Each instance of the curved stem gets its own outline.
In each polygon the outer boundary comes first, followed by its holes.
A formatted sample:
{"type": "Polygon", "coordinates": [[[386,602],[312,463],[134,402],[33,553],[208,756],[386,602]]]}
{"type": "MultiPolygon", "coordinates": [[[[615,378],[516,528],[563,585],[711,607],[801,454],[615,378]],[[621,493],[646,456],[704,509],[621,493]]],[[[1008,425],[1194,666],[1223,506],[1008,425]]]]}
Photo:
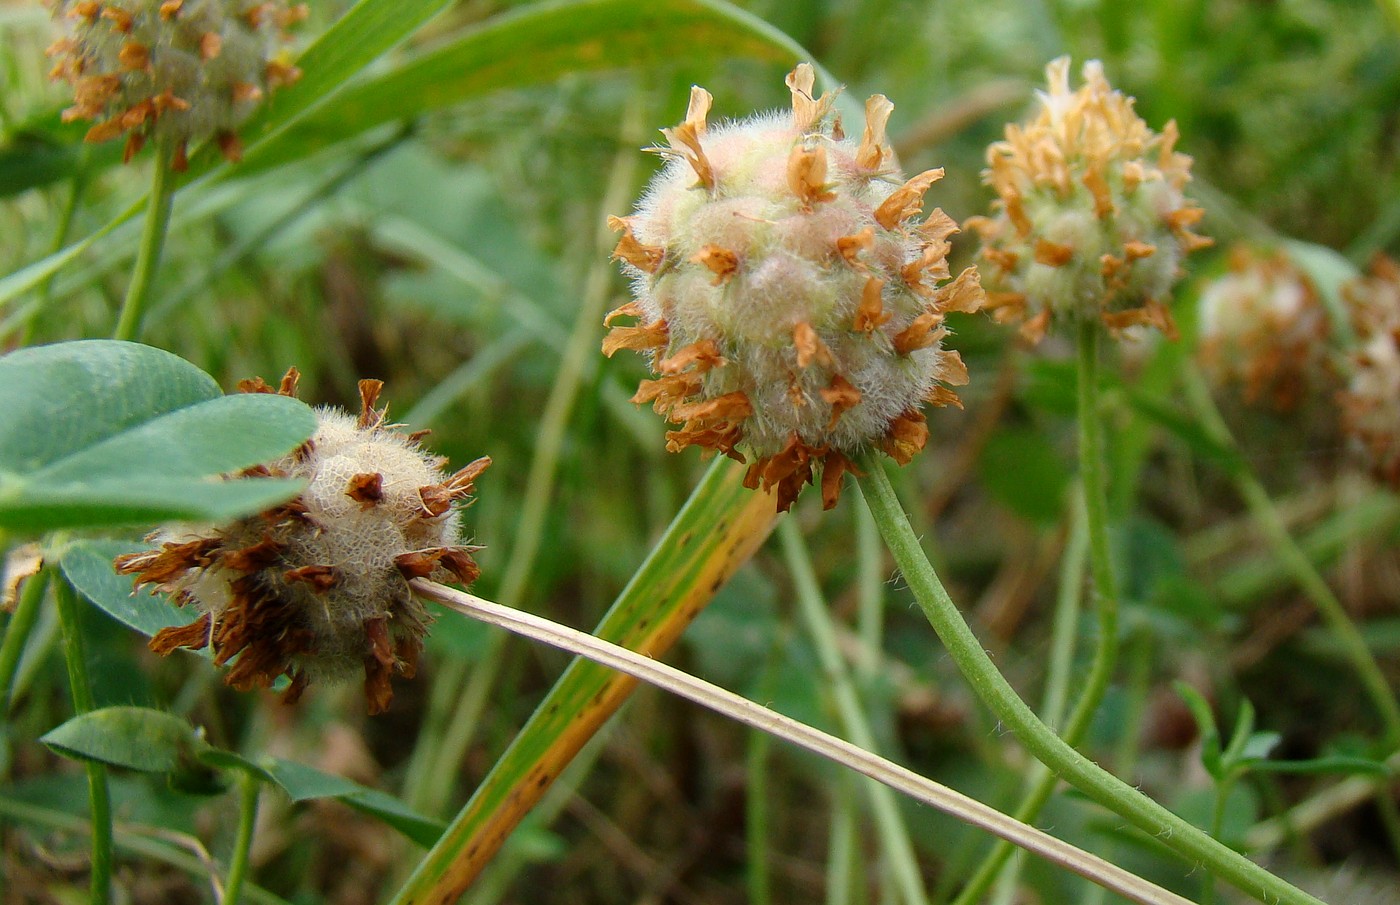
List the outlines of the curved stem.
{"type": "MultiPolygon", "coordinates": [[[[1316,608],[1360,679],[1382,722],[1386,751],[1400,749],[1400,704],[1357,627],[1307,555],[1294,539],[1263,486],[1248,466],[1242,463],[1233,474],[1237,489],[1245,501],[1258,527],[1273,548],[1277,557],[1316,608]]],[[[1186,397],[1194,412],[1212,438],[1233,450],[1238,447],[1211,395],[1203,377],[1194,365],[1188,365],[1185,374],[1186,397]]]]}
{"type": "MultiPolygon", "coordinates": [[[[1084,502],[1084,512],[1098,634],[1089,675],[1061,735],[1066,744],[1077,747],[1083,739],[1106,693],[1118,658],[1118,594],[1108,535],[1108,512],[1102,429],[1098,408],[1098,365],[1101,328],[1097,320],[1084,319],[1079,326],[1077,396],[1079,466],[1084,502]]],[[[1012,846],[998,844],[976,871],[953,905],[971,905],[982,898],[1013,852],[1012,846]]],[[[1013,815],[1029,823],[1043,810],[1059,781],[1055,774],[1041,771],[1013,815]]],[[[1052,723],[1057,721],[1054,715],[1046,714],[1052,723]]]]}
{"type": "Polygon", "coordinates": [[[6,625],[3,641],[0,645],[0,717],[8,713],[11,701],[12,687],[25,646],[41,609],[40,605],[49,581],[49,569],[44,569],[24,581],[14,610],[6,625]]]}
{"type": "Polygon", "coordinates": [[[1209,869],[1241,890],[1268,905],[1321,905],[1320,901],[1260,867],[1101,768],[1066,743],[1035,716],[998,671],[932,569],[879,461],[868,455],[860,462],[864,473],[857,483],[898,565],[917,601],[972,689],[1038,760],[1097,802],[1116,813],[1193,864],[1209,869]]]}
{"type": "Polygon", "coordinates": [[[149,298],[149,291],[157,269],[169,223],[176,175],[172,171],[170,142],[158,141],[154,150],[153,175],[145,221],[137,257],[113,339],[132,341],[138,339],[149,298]]]}
{"type": "MultiPolygon", "coordinates": [[[[93,831],[90,900],[93,905],[107,905],[111,899],[112,856],[113,838],[111,803],[105,764],[89,762],[85,764],[89,788],[90,817],[93,831]]],[[[55,583],[57,605],[62,629],[64,650],[75,716],[95,710],[95,703],[89,681],[80,621],[79,603],[75,590],[60,577],[55,583]]]]}
{"type": "Polygon", "coordinates": [[[249,771],[239,771],[238,786],[240,813],[236,837],[227,875],[223,905],[237,905],[248,870],[261,788],[261,782],[249,771]]]}
{"type": "MultiPolygon", "coordinates": [[[[528,613],[517,611],[420,578],[410,582],[416,593],[457,612],[578,655],[661,688],[746,725],[761,730],[870,777],[966,823],[1010,840],[1055,864],[1110,888],[1130,901],[1144,905],[1190,905],[1189,901],[1128,871],[1032,827],[1026,826],[986,805],[865,750],[647,656],[528,613]]],[[[1312,899],[1279,900],[1321,905],[1312,899]]],[[[437,903],[447,898],[430,898],[437,903]]]]}

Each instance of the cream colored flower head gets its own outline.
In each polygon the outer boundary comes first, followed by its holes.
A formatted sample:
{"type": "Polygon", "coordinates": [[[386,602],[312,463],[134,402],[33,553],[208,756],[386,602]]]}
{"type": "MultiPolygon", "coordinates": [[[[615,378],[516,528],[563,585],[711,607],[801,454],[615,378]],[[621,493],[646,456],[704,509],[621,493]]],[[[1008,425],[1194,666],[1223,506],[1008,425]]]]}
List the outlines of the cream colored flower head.
{"type": "Polygon", "coordinates": [[[1396,490],[1400,490],[1400,266],[1388,258],[1380,257],[1373,264],[1370,277],[1355,280],[1344,287],[1343,294],[1357,333],[1357,347],[1350,357],[1351,373],[1346,391],[1341,394],[1343,427],[1372,473],[1396,490]]]}
{"type": "Polygon", "coordinates": [[[63,113],[64,122],[79,119],[96,121],[85,137],[91,143],[126,137],[125,159],[129,160],[151,138],[170,140],[175,169],[184,169],[186,146],[213,136],[227,157],[237,160],[242,151],[235,132],[269,92],[296,79],[301,74],[286,58],[287,27],[306,17],[307,7],[280,0],[50,0],[64,33],[48,50],[57,60],[52,76],[68,80],[74,86],[75,104],[63,113]]]}
{"type": "MultiPolygon", "coordinates": [[[[358,416],[331,408],[316,409],[317,427],[311,438],[292,453],[252,470],[254,474],[304,479],[307,488],[294,501],[220,526],[168,528],[151,537],[158,549],[117,558],[117,568],[199,610],[202,616],[190,625],[162,630],[150,642],[156,652],[209,647],[218,666],[237,656],[224,681],[241,690],[269,687],[280,675],[292,680],[286,699],[295,700],[312,679],[342,680],[360,673],[370,714],[386,711],[392,698],[392,675],[413,676],[429,617],[407,583],[417,577],[472,583],[479,573],[471,554],[478,548],[462,544],[459,504],[471,497],[474,481],[491,463],[481,458],[451,476],[443,472],[444,461],[421,448],[419,435],[404,435],[387,422],[386,409],[376,408],[380,381],[360,381],[362,407],[358,416]]],[[[276,391],[294,396],[298,375],[292,369],[276,391]]],[[[240,385],[246,392],[273,392],[261,379],[240,385]]]]}
{"type": "Polygon", "coordinates": [[[1155,326],[1172,336],[1174,328],[1165,303],[1181,274],[1184,255],[1211,242],[1191,231],[1204,212],[1184,197],[1192,158],[1176,152],[1177,128],[1170,121],[1160,134],[1152,131],[1133,109],[1134,100],[1111,88],[1098,61],[1087,61],[1082,70],[1083,83],[1076,91],[1069,88],[1069,57],[1062,57],[1047,65],[1048,92],[1040,93],[1041,112],[1026,124],[1007,126],[1004,140],[989,145],[984,179],[998,194],[991,217],[970,218],[966,225],[981,237],[989,303],[999,320],[1021,321],[1025,337],[1038,342],[1054,319],[1098,318],[1113,331],[1139,324],[1155,326]]]}
{"type": "Polygon", "coordinates": [[[712,96],[696,87],[684,123],[663,131],[669,145],[657,150],[668,160],[629,217],[611,220],[623,236],[614,254],[632,280],[633,300],[607,316],[636,318],[636,325],[614,327],[602,346],[606,355],[628,348],[646,353],[658,378],[643,382],[634,401],[647,402],[679,428],[666,435],[673,452],[693,444],[749,462],[748,486],[776,489],[780,508],[787,509],[820,462],[824,502],[833,507],[852,457],[876,447],[903,464],[924,445],[928,434],[920,405],[956,402],[948,386],[967,382],[959,354],[943,346],[945,313],[976,310],[984,299],[973,267],[951,280],[947,256],[956,224],[939,209],[921,219],[923,196],[943,173],[932,169],[907,180],[900,175],[884,131],[893,106],[883,95],[868,99],[863,136],[848,139],[829,112],[834,95],[813,96],[813,68],[803,63],[787,77],[792,109],[713,126],[707,121],[712,96]]]}
{"type": "Polygon", "coordinates": [[[1198,353],[1206,374],[1219,386],[1237,388],[1246,404],[1269,406],[1281,412],[1290,411],[1334,381],[1330,360],[1328,315],[1310,280],[1282,251],[1264,252],[1237,245],[1231,252],[1228,272],[1206,284],[1200,294],[1198,310],[1198,353]]]}

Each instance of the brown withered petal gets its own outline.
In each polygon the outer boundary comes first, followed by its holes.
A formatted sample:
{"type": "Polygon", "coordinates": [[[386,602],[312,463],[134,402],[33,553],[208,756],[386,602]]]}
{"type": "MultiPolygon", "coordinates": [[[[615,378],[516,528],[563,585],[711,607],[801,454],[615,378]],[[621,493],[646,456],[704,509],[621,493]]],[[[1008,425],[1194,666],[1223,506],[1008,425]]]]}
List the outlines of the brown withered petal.
{"type": "Polygon", "coordinates": [[[889,430],[882,441],[882,449],[900,465],[908,464],[917,453],[926,445],[929,434],[925,418],[921,412],[912,409],[903,413],[892,422],[889,430]]]}
{"type": "Polygon", "coordinates": [[[834,362],[829,349],[809,323],[804,321],[799,323],[794,327],[793,338],[797,354],[797,363],[799,367],[804,368],[810,367],[813,363],[829,367],[834,362]]]}
{"type": "Polygon", "coordinates": [[[610,229],[624,233],[613,251],[613,259],[622,260],[647,273],[654,273],[660,266],[664,258],[665,249],[659,247],[646,245],[638,241],[634,235],[631,220],[610,215],[606,223],[610,229]]]}
{"type": "Polygon", "coordinates": [[[162,628],[148,641],[148,649],[163,656],[181,648],[192,650],[201,650],[210,643],[211,627],[211,616],[206,613],[190,624],[183,626],[162,628]]]}
{"type": "Polygon", "coordinates": [[[732,277],[738,269],[739,265],[738,256],[732,251],[717,245],[705,245],[691,260],[704,266],[714,273],[713,284],[717,286],[722,284],[732,277]]]}
{"type": "Polygon", "coordinates": [[[943,177],[944,171],[941,167],[925,171],[910,179],[886,199],[873,213],[877,222],[886,229],[894,229],[901,223],[916,216],[921,212],[924,196],[931,185],[943,177]]]}
{"type": "Polygon", "coordinates": [[[646,350],[664,347],[668,338],[668,330],[665,321],[659,320],[649,324],[627,327],[614,327],[604,339],[602,349],[603,355],[610,357],[616,352],[623,349],[646,350]]]}
{"type": "Polygon", "coordinates": [[[378,473],[355,474],[349,481],[346,490],[347,496],[365,506],[371,506],[383,499],[383,475],[378,473]]]}
{"type": "Polygon", "coordinates": [[[313,590],[319,593],[323,593],[334,587],[338,580],[334,567],[327,565],[309,565],[285,571],[282,578],[289,583],[303,582],[311,586],[313,590]]]}

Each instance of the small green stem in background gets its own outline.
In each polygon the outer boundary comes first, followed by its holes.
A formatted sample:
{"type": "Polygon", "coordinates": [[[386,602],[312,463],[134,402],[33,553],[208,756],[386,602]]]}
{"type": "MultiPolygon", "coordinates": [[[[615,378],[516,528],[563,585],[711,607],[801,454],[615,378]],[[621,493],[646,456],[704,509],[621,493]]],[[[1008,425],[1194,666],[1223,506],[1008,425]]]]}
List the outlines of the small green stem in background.
{"type": "MultiPolygon", "coordinates": [[[[782,543],[786,564],[794,582],[799,611],[804,625],[814,644],[827,686],[831,692],[843,732],[854,744],[873,753],[878,753],[875,736],[842,656],[828,607],[822,596],[809,554],[797,523],[790,518],[780,520],[777,530],[782,543]]],[[[929,901],[909,832],[892,791],[872,780],[867,784],[872,812],[889,868],[902,899],[909,905],[922,905],[929,901]]]]}
{"type": "Polygon", "coordinates": [[[888,545],[915,598],[973,690],[1038,760],[1097,802],[1116,813],[1187,860],[1213,872],[1261,902],[1280,905],[1321,905],[1320,901],[1260,867],[1101,768],[1059,738],[1035,716],[998,671],[932,569],[878,459],[869,454],[861,458],[858,485],[888,545]]]}
{"type": "Polygon", "coordinates": [[[12,687],[24,649],[40,611],[43,598],[49,581],[50,570],[45,569],[30,577],[23,583],[13,612],[6,625],[3,641],[0,645],[0,716],[8,714],[11,703],[12,687]]]}
{"type": "Polygon", "coordinates": [[[119,340],[134,341],[139,337],[144,316],[149,300],[149,292],[157,270],[169,223],[176,179],[171,167],[172,147],[169,141],[156,141],[154,152],[153,176],[146,215],[138,254],[113,338],[119,340]]]}
{"type": "Polygon", "coordinates": [[[237,905],[248,871],[262,782],[249,771],[240,771],[237,778],[239,805],[239,821],[225,886],[225,893],[222,905],[237,905]]]}
{"type": "MultiPolygon", "coordinates": [[[[1317,609],[1362,682],[1383,724],[1385,749],[1392,752],[1400,747],[1400,704],[1359,630],[1335,595],[1291,534],[1262,484],[1240,457],[1232,476],[1259,529],[1274,549],[1276,556],[1317,609]]],[[[1236,451],[1238,447],[1199,370],[1188,364],[1184,378],[1187,401],[1209,435],[1217,442],[1236,451]]]]}
{"type": "MultiPolygon", "coordinates": [[[[80,146],[70,182],[70,189],[60,214],[59,222],[48,250],[48,256],[55,255],[63,249],[67,243],[78,204],[86,188],[91,146],[85,143],[80,146]]],[[[51,298],[52,288],[57,273],[50,273],[39,285],[36,291],[36,300],[28,316],[22,322],[18,345],[23,346],[28,345],[32,338],[33,327],[37,314],[47,308],[51,298]]]]}
{"type": "MultiPolygon", "coordinates": [[[[753,731],[748,734],[745,766],[746,778],[745,812],[746,860],[746,885],[749,905],[769,905],[773,902],[769,850],[769,760],[772,738],[766,733],[753,731]]],[[[767,698],[776,678],[777,652],[776,647],[768,656],[761,685],[763,697],[767,698]]]]}
{"type": "MultiPolygon", "coordinates": [[[[113,841],[111,804],[105,765],[89,761],[86,766],[89,788],[90,815],[93,832],[90,902],[94,905],[107,905],[111,900],[112,852],[113,841]]],[[[95,710],[95,703],[89,681],[80,620],[80,604],[75,591],[66,581],[60,578],[55,583],[56,597],[62,629],[65,656],[75,716],[95,710]]]]}
{"type": "MultiPolygon", "coordinates": [[[[1061,734],[1066,745],[1077,746],[1082,742],[1107,691],[1118,659],[1118,594],[1108,535],[1108,512],[1103,440],[1098,401],[1099,346],[1102,327],[1097,320],[1086,319],[1079,324],[1077,398],[1079,468],[1084,504],[1084,529],[1087,539],[1093,586],[1092,597],[1097,617],[1097,637],[1090,673],[1061,734]]],[[[997,844],[955,900],[953,905],[972,905],[982,899],[1013,852],[1013,846],[997,844]]],[[[1059,780],[1049,771],[1038,771],[1033,775],[1030,788],[1013,815],[1024,822],[1032,822],[1048,802],[1059,780]]],[[[1049,679],[1052,694],[1062,688],[1068,674],[1052,670],[1049,679]]],[[[1045,720],[1052,725],[1059,721],[1059,706],[1046,707],[1045,720]]],[[[1067,591],[1077,596],[1078,588],[1061,587],[1061,609],[1067,591]]]]}

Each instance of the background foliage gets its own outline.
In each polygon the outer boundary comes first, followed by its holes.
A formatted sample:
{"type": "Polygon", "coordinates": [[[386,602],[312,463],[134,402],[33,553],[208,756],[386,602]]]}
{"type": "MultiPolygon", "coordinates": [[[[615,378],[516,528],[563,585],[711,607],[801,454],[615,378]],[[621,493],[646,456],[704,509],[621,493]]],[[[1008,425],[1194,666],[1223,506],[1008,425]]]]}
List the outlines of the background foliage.
{"type": "MultiPolygon", "coordinates": [[[[698,456],[664,454],[659,421],[628,403],[641,365],[595,355],[601,312],[626,291],[606,256],[605,214],[622,214],[655,165],[637,150],[681,117],[692,82],[711,89],[720,116],[785,104],[782,76],[804,49],[858,99],[881,91],[897,104],[891,130],[906,170],[948,169],[930,199],[960,221],[989,203],[979,177],[985,146],[1028,109],[1049,58],[1099,59],[1153,127],[1176,118],[1217,243],[1300,239],[1338,275],[1380,250],[1400,253],[1400,20],[1390,4],[1354,0],[823,2],[537,4],[469,1],[359,4],[357,29],[313,48],[305,81],[249,128],[242,168],[199,157],[180,196],[143,341],[186,357],[222,386],[299,367],[304,399],[355,406],[357,377],[383,378],[394,419],[434,431],[431,446],[459,466],[484,453],[496,460],[468,517],[483,550],[477,591],[585,628],[597,622],[700,478],[698,456]],[[299,104],[319,104],[283,131],[299,104]]],[[[1125,660],[1088,745],[1094,757],[1205,826],[1224,787],[1224,839],[1257,846],[1272,816],[1336,783],[1352,757],[1376,759],[1379,726],[1337,648],[1254,529],[1230,483],[1231,459],[1176,404],[1179,371],[1193,350],[1186,340],[1127,346],[1107,385],[1113,518],[1125,589],[1125,660]],[[1226,738],[1247,706],[1263,738],[1223,765],[1197,727],[1213,711],[1226,738]],[[1321,775],[1269,775],[1250,757],[1327,763],[1321,775]]],[[[128,627],[89,607],[82,613],[97,705],[156,708],[204,727],[182,769],[112,759],[116,818],[156,849],[121,851],[119,879],[135,902],[202,901],[210,895],[204,873],[175,856],[227,850],[237,821],[229,779],[266,754],[289,766],[272,776],[290,795],[266,794],[253,853],[255,891],[299,902],[358,903],[386,900],[434,833],[460,806],[562,670],[562,656],[506,642],[463,620],[439,619],[419,678],[399,686],[390,714],[364,718],[356,689],[317,687],[296,707],[230,691],[199,657],[154,658],[128,627]],[[495,662],[494,682],[472,667],[495,662]]],[[[871,817],[850,777],[644,688],[566,774],[469,895],[469,901],[552,903],[785,901],[897,901],[886,860],[863,857],[871,817]]],[[[1074,480],[1073,361],[1053,340],[1027,355],[1007,330],[978,315],[952,324],[972,375],[964,409],[934,412],[932,446],[896,478],[927,545],[1008,677],[1034,702],[1042,692],[1059,567],[1068,555],[1074,480]]],[[[33,3],[0,3],[0,236],[0,340],[4,348],[110,335],[140,224],[120,225],[45,283],[31,267],[53,252],[72,192],[79,190],[67,241],[100,231],[142,198],[149,159],[124,167],[59,121],[65,87],[47,82],[48,13],[33,3]]],[[[796,514],[881,750],[990,803],[1011,806],[1027,764],[961,682],[898,584],[850,497],[824,516],[805,498],[796,514]],[[884,599],[882,650],[863,645],[876,632],[861,599],[884,599]]],[[[1395,683],[1400,671],[1400,504],[1351,468],[1334,433],[1230,410],[1242,457],[1259,472],[1395,683]]],[[[20,901],[69,901],[83,886],[83,797],[74,764],[35,741],[71,717],[54,613],[44,611],[20,663],[0,752],[3,873],[20,901]]],[[[838,729],[820,660],[798,617],[790,560],[772,542],[722,590],[670,658],[690,670],[823,728],[838,729]]],[[[1271,866],[1339,903],[1395,902],[1399,829],[1392,810],[1365,802],[1270,848],[1271,866]]],[[[1042,823],[1194,898],[1201,890],[1153,847],[1071,794],[1059,796],[1042,823]]],[[[937,899],[963,882],[986,848],[985,838],[927,810],[902,806],[928,887],[937,899]]],[[[1019,901],[1085,901],[1080,882],[1027,862],[1019,901]]],[[[301,32],[307,43],[341,22],[350,4],[323,0],[301,32]]],[[[1206,254],[1176,300],[1185,325],[1200,281],[1224,267],[1206,254]]]]}

